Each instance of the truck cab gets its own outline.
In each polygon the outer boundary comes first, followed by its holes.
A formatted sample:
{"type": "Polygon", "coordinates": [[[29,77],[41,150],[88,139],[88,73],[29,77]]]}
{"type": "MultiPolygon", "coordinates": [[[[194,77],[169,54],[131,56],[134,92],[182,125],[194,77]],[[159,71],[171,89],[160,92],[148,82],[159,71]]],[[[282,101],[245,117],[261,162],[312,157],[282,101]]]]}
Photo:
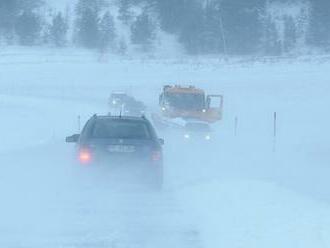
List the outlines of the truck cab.
{"type": "Polygon", "coordinates": [[[175,118],[192,119],[199,120],[207,122],[214,122],[218,121],[222,119],[223,97],[222,95],[206,95],[204,90],[191,86],[184,87],[175,85],[175,86],[167,85],[163,87],[163,91],[160,95],[159,99],[159,103],[161,110],[162,116],[169,118],[175,118]],[[218,102],[215,107],[214,103],[218,102]]]}

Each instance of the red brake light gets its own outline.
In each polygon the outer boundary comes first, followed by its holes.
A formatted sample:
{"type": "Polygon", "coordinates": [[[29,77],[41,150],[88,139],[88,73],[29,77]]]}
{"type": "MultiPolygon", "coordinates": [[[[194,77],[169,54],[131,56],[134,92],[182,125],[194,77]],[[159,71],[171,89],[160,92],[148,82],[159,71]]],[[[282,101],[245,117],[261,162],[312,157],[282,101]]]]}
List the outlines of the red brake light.
{"type": "Polygon", "coordinates": [[[161,151],[153,151],[152,154],[152,158],[151,156],[152,161],[156,161],[154,162],[159,161],[162,159],[162,155],[161,151]]]}
{"type": "Polygon", "coordinates": [[[79,152],[78,158],[80,162],[80,163],[85,164],[89,164],[91,162],[92,158],[91,151],[89,149],[83,148],[85,149],[81,149],[79,152]]]}

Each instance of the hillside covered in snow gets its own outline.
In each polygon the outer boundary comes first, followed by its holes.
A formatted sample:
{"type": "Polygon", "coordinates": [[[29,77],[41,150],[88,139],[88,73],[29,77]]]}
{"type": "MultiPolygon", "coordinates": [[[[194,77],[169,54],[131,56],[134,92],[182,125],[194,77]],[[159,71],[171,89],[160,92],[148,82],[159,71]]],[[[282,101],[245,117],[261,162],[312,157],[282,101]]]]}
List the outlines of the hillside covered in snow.
{"type": "Polygon", "coordinates": [[[0,4],[0,42],[3,46],[14,45],[60,47],[78,47],[92,49],[104,54],[108,53],[133,56],[139,54],[146,54],[156,57],[160,56],[175,57],[185,54],[192,55],[215,55],[222,57],[233,55],[264,56],[303,55],[328,51],[330,44],[330,36],[325,31],[330,23],[330,7],[328,1],[323,0],[311,1],[255,0],[251,1],[237,0],[212,0],[208,1],[160,0],[77,0],[73,1],[63,0],[58,1],[52,0],[30,0],[20,5],[20,0],[13,0],[10,5],[6,1],[0,4]]]}

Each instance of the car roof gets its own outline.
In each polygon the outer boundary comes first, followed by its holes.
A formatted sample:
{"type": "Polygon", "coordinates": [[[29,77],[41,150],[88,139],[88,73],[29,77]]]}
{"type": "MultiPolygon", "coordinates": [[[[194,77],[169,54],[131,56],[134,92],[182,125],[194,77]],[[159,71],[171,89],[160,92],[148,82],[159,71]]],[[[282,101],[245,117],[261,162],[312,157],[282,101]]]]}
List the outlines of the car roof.
{"type": "Polygon", "coordinates": [[[184,125],[187,126],[204,126],[207,127],[205,126],[209,127],[209,124],[204,122],[199,122],[195,121],[197,122],[189,122],[184,125]]]}
{"type": "Polygon", "coordinates": [[[112,92],[111,95],[128,95],[124,92],[112,92]]]}
{"type": "MultiPolygon", "coordinates": [[[[99,121],[106,121],[104,122],[111,121],[121,121],[119,120],[130,122],[144,124],[148,126],[148,130],[149,130],[153,138],[157,138],[157,135],[150,121],[144,116],[139,117],[129,116],[123,116],[105,115],[99,115],[95,114],[89,119],[89,123],[91,124],[86,124],[87,126],[86,130],[91,130],[92,127],[93,129],[94,124],[98,122],[99,121]]],[[[85,140],[87,140],[89,131],[85,131],[85,133],[83,129],[83,133],[87,135],[83,136],[85,140]]]]}
{"type": "Polygon", "coordinates": [[[104,115],[94,115],[94,118],[98,119],[107,120],[122,120],[139,121],[148,121],[146,117],[142,116],[141,117],[131,116],[120,116],[104,115]]]}

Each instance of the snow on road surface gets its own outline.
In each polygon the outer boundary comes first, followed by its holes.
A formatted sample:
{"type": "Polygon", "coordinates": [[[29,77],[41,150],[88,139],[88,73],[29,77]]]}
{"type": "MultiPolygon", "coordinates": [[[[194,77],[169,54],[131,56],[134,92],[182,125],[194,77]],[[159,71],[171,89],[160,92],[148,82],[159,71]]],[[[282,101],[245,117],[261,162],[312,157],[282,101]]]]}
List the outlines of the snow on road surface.
{"type": "Polygon", "coordinates": [[[178,198],[197,222],[206,247],[224,247],[307,247],[330,247],[330,233],[329,229],[330,217],[328,206],[316,203],[307,198],[299,196],[294,192],[273,183],[258,181],[228,181],[220,182],[214,181],[207,184],[197,185],[181,190],[178,194],[178,198]]]}
{"type": "Polygon", "coordinates": [[[126,61],[116,60],[103,64],[96,63],[89,57],[84,61],[83,56],[71,60],[67,54],[61,64],[61,56],[56,53],[56,58],[32,54],[12,56],[8,64],[3,57],[0,69],[0,113],[2,117],[0,133],[1,140],[0,147],[0,247],[7,247],[229,247],[330,247],[330,197],[328,177],[330,173],[328,151],[330,147],[328,128],[329,85],[326,81],[330,63],[307,62],[263,64],[226,64],[219,62],[203,60],[198,62],[185,61],[126,61]],[[81,114],[82,122],[95,112],[107,113],[107,98],[112,90],[126,90],[147,103],[151,111],[156,109],[159,90],[164,83],[179,84],[183,82],[206,88],[209,93],[223,93],[225,97],[225,121],[212,127],[216,130],[210,143],[189,142],[168,132],[160,132],[165,139],[165,188],[161,193],[138,187],[126,188],[108,178],[112,176],[103,171],[86,170],[72,164],[72,146],[63,143],[64,137],[78,131],[77,116],[81,114]],[[273,154],[272,119],[274,110],[278,112],[277,152],[273,154]],[[234,136],[234,118],[238,118],[237,136],[234,136]]]}
{"type": "Polygon", "coordinates": [[[98,173],[86,174],[92,172],[80,171],[71,167],[69,163],[65,163],[65,159],[53,157],[51,150],[55,150],[65,152],[60,145],[53,145],[46,148],[44,147],[34,151],[29,150],[27,155],[23,153],[24,159],[8,159],[6,163],[15,164],[15,173],[6,171],[7,178],[2,178],[1,185],[2,201],[0,245],[4,247],[155,247],[161,243],[161,247],[197,247],[198,235],[192,237],[190,233],[197,233],[181,216],[180,210],[169,194],[143,190],[136,188],[128,190],[121,189],[114,183],[108,180],[105,176],[98,173]],[[26,160],[33,163],[28,170],[17,175],[17,170],[26,165],[26,160]],[[43,155],[38,154],[42,151],[43,155]]]}
{"type": "MultiPolygon", "coordinates": [[[[37,134],[28,137],[32,142],[35,137],[35,143],[15,151],[14,148],[2,153],[0,160],[1,167],[0,184],[1,205],[0,218],[0,247],[156,247],[199,247],[199,238],[198,233],[188,219],[182,218],[182,210],[178,205],[171,193],[154,191],[133,182],[123,183],[115,181],[116,177],[112,175],[112,171],[79,167],[73,163],[73,147],[67,145],[56,135],[40,144],[37,134]]],[[[48,117],[66,115],[70,110],[65,113],[51,111],[34,115],[38,130],[42,130],[44,125],[49,126],[48,117]]],[[[20,115],[27,109],[23,106],[37,100],[27,98],[21,109],[16,114],[20,115]]],[[[33,108],[40,111],[46,107],[49,100],[39,100],[41,106],[33,108]]],[[[62,123],[58,120],[52,123],[60,128],[62,123]]],[[[54,99],[56,105],[61,109],[61,105],[54,99]]],[[[45,133],[40,131],[40,137],[44,137],[45,133]]],[[[66,129],[63,124],[63,131],[65,136],[66,129]]],[[[75,105],[74,105],[71,111],[75,113],[75,105]]],[[[49,110],[53,109],[48,104],[49,110]]]]}

